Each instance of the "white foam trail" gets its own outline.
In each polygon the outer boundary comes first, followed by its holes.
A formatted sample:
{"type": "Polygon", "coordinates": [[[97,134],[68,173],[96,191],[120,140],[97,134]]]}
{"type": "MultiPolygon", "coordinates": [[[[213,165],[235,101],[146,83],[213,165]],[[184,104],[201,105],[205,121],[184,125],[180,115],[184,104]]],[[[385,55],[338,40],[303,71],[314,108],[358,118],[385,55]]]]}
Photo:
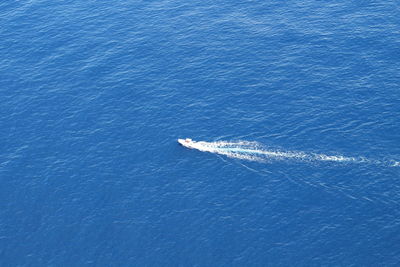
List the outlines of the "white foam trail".
{"type": "Polygon", "coordinates": [[[395,167],[400,166],[400,162],[395,161],[387,162],[388,163],[376,160],[370,160],[363,157],[347,157],[339,155],[330,155],[311,153],[289,151],[269,150],[259,143],[246,141],[232,142],[223,141],[211,142],[200,141],[194,143],[191,147],[201,151],[213,153],[227,156],[233,158],[244,159],[244,160],[264,162],[273,159],[290,159],[308,161],[318,161],[352,163],[370,163],[395,167]]]}

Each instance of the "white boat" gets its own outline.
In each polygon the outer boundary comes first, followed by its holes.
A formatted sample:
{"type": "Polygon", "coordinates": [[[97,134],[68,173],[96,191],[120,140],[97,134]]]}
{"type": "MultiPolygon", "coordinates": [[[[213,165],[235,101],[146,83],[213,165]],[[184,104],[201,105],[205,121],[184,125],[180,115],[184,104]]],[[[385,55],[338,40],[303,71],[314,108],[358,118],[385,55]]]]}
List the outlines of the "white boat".
{"type": "Polygon", "coordinates": [[[178,139],[178,143],[188,148],[194,148],[194,146],[196,143],[196,141],[191,140],[193,139],[187,138],[185,139],[178,139]]]}

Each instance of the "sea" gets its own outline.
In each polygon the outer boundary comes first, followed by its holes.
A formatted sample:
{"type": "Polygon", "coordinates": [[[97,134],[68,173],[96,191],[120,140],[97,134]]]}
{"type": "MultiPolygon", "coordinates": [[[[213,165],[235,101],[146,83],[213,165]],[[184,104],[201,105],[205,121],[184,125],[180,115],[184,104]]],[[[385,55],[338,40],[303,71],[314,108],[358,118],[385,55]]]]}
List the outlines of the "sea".
{"type": "Polygon", "coordinates": [[[290,0],[286,1],[134,0],[119,1],[71,0],[3,0],[0,4],[0,266],[362,266],[400,266],[400,11],[398,1],[385,0],[345,1],[290,0]],[[177,138],[191,138],[196,147],[184,147],[177,142],[177,138]]]}

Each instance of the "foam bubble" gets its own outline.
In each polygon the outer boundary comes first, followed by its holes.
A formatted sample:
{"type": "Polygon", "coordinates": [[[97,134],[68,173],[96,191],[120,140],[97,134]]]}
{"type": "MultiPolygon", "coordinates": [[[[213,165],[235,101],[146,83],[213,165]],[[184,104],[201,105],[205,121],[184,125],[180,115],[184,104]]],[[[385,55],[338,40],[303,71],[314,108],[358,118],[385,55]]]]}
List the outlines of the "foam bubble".
{"type": "Polygon", "coordinates": [[[294,160],[311,161],[343,162],[344,163],[348,162],[355,163],[367,163],[383,165],[396,167],[400,166],[400,162],[396,161],[391,164],[376,160],[370,160],[363,157],[347,157],[340,155],[331,155],[310,153],[290,151],[272,150],[267,149],[261,144],[256,142],[242,141],[234,142],[224,141],[210,142],[200,141],[195,143],[192,147],[201,151],[219,154],[224,156],[252,161],[265,161],[273,159],[280,160],[290,159],[294,160]]]}

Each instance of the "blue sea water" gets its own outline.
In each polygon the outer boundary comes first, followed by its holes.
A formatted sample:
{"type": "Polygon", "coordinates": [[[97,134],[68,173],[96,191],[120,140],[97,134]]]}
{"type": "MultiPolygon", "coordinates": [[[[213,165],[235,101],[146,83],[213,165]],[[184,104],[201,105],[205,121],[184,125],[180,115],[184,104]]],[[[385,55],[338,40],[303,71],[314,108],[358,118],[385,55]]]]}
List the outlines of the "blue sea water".
{"type": "Polygon", "coordinates": [[[0,266],[400,266],[400,252],[400,12],[397,1],[161,1],[34,0],[30,1],[1,1],[0,7],[0,266]],[[178,145],[177,138],[187,138],[209,142],[255,142],[265,151],[280,152],[281,156],[266,155],[262,161],[188,149],[178,145]],[[316,156],[305,158],[289,157],[293,155],[324,155],[358,160],[322,160],[316,156]]]}

